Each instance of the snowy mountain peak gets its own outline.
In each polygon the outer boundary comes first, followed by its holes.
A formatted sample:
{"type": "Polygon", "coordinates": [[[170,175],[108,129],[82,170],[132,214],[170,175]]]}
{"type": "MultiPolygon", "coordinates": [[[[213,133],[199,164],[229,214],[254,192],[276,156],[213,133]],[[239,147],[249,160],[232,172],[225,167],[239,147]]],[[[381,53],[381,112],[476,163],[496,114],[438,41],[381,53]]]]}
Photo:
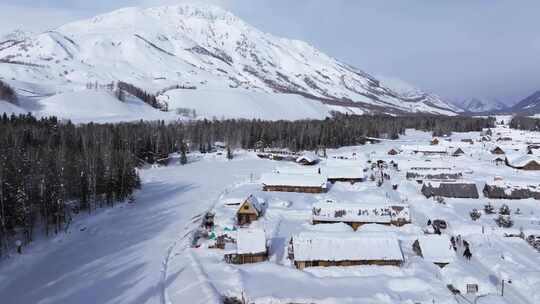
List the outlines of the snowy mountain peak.
{"type": "MultiPolygon", "coordinates": [[[[296,95],[303,106],[307,100],[318,109],[322,109],[321,116],[327,115],[330,110],[353,113],[385,113],[396,114],[421,112],[438,114],[455,115],[457,109],[435,95],[416,90],[401,92],[383,84],[371,75],[331,57],[302,41],[281,38],[259,31],[231,13],[215,6],[195,4],[180,4],[150,8],[131,7],[64,25],[55,30],[18,40],[0,42],[0,75],[21,82],[53,87],[53,91],[69,91],[83,87],[88,83],[109,83],[113,81],[122,81],[134,84],[150,92],[160,93],[158,97],[172,109],[189,106],[197,109],[204,103],[216,102],[205,98],[216,95],[232,104],[227,108],[237,108],[240,114],[248,103],[253,109],[250,113],[263,111],[257,100],[277,100],[291,102],[287,95],[296,95]],[[239,96],[245,96],[242,106],[235,102],[239,96]],[[267,94],[268,98],[254,98],[254,94],[267,94]],[[185,104],[187,98],[201,102],[185,104]],[[167,89],[178,86],[182,89],[167,89]]],[[[222,113],[210,112],[204,114],[220,117],[222,113]]],[[[313,106],[308,109],[299,106],[298,110],[313,111],[313,106]]]]}

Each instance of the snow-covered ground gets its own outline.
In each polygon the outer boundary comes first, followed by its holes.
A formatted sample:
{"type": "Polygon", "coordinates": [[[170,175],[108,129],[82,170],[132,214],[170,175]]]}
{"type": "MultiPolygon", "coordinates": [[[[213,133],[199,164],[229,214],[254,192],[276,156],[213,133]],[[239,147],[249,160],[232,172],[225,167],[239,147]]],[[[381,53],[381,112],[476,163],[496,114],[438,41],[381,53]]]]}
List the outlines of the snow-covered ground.
{"type": "MultiPolygon", "coordinates": [[[[524,183],[539,181],[540,172],[516,170],[493,162],[494,156],[489,151],[498,143],[460,142],[464,138],[479,139],[479,132],[454,134],[451,141],[442,140],[442,144],[450,151],[459,146],[466,152],[461,156],[425,156],[407,152],[407,146],[428,145],[431,137],[428,133],[410,130],[400,140],[327,151],[330,158],[319,164],[323,169],[339,156],[357,159],[339,160],[340,165],[367,166],[366,160],[384,160],[397,162],[399,171],[390,167],[384,171],[391,177],[378,187],[375,181],[330,184],[329,193],[313,194],[263,192],[259,180],[262,174],[272,172],[275,167],[291,168],[288,172],[299,171],[297,164],[258,159],[253,152],[237,151],[235,160],[227,161],[223,155],[211,154],[197,158],[185,166],[174,164],[166,167],[141,170],[143,187],[136,195],[136,204],[121,204],[115,208],[101,210],[99,215],[78,218],[67,235],[62,234],[50,240],[40,239],[19,256],[13,256],[0,264],[0,295],[8,303],[220,303],[222,296],[237,297],[251,303],[408,303],[540,303],[540,254],[524,240],[516,237],[505,237],[505,234],[540,234],[540,205],[533,199],[507,201],[487,199],[481,194],[479,199],[446,199],[444,204],[426,198],[420,193],[421,184],[405,179],[407,168],[422,166],[447,166],[464,174],[464,180],[476,183],[480,193],[485,182],[499,176],[505,180],[524,183]],[[389,266],[309,267],[302,270],[296,269],[288,258],[287,245],[291,236],[302,232],[382,235],[399,240],[405,261],[401,267],[389,266]],[[210,210],[215,213],[215,234],[234,229],[236,207],[230,203],[240,203],[252,194],[267,206],[263,216],[250,226],[265,230],[269,248],[269,261],[254,264],[234,265],[223,262],[225,250],[208,248],[211,240],[199,239],[193,248],[193,233],[200,226],[203,213],[210,210]],[[355,232],[346,224],[311,225],[312,205],[329,199],[338,202],[377,204],[391,202],[409,204],[412,223],[400,227],[371,224],[365,225],[355,232]],[[473,256],[469,261],[462,256],[463,246],[458,246],[455,258],[443,269],[416,255],[411,246],[424,233],[428,219],[445,219],[449,226],[442,232],[449,236],[461,235],[470,245],[473,256]],[[510,206],[514,223],[513,228],[499,228],[494,221],[495,215],[484,214],[475,222],[468,215],[473,208],[481,210],[489,201],[497,210],[504,202],[510,206]],[[464,290],[466,283],[478,283],[480,298],[473,295],[455,296],[447,289],[447,283],[464,290]],[[402,153],[391,157],[386,153],[392,148],[403,149],[402,153]],[[504,298],[500,296],[503,279],[505,283],[504,298]]],[[[513,136],[514,142],[503,145],[510,155],[524,153],[525,141],[539,135],[500,127],[493,132],[513,136]]]]}

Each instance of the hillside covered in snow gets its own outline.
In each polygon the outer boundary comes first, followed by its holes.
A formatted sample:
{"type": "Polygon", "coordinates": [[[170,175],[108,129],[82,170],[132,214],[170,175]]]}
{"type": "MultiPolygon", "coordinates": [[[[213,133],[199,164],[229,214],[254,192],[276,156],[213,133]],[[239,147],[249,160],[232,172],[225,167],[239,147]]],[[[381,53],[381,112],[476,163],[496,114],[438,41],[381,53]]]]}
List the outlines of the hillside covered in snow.
{"type": "Polygon", "coordinates": [[[27,86],[41,87],[34,95],[42,95],[81,90],[89,83],[105,84],[117,81],[130,83],[157,95],[160,101],[168,103],[170,112],[180,108],[191,108],[206,116],[260,118],[275,119],[281,113],[294,112],[287,119],[325,117],[331,110],[352,113],[382,113],[399,114],[420,112],[453,115],[459,110],[436,96],[415,89],[404,92],[383,84],[375,77],[325,54],[305,42],[277,37],[260,31],[228,12],[213,6],[185,4],[144,9],[135,7],[122,9],[86,20],[69,23],[54,30],[38,34],[26,34],[19,32],[5,37],[0,43],[0,78],[15,87],[18,93],[25,93],[27,86]]]}

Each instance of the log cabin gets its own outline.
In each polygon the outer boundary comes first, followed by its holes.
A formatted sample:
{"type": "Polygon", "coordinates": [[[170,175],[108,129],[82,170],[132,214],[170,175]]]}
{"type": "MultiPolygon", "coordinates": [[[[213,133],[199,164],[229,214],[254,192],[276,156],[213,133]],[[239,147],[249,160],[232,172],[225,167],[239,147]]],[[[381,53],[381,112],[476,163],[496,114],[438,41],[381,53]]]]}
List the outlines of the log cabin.
{"type": "Polygon", "coordinates": [[[312,210],[312,224],[344,223],[350,226],[356,231],[359,227],[365,224],[377,224],[398,226],[402,226],[411,222],[410,210],[408,205],[404,204],[389,204],[380,203],[382,204],[352,203],[339,203],[326,201],[314,204],[312,210]]]}
{"type": "Polygon", "coordinates": [[[261,229],[239,229],[237,232],[236,243],[236,247],[225,254],[224,258],[227,263],[234,264],[245,264],[262,262],[268,260],[268,253],[265,232],[261,229]]]}
{"type": "Polygon", "coordinates": [[[248,225],[252,222],[257,220],[261,216],[264,211],[264,206],[254,195],[250,195],[239,207],[236,213],[237,223],[239,226],[248,225]]]}
{"type": "Polygon", "coordinates": [[[382,265],[401,266],[404,261],[403,255],[399,241],[393,236],[367,233],[341,232],[302,232],[297,235],[293,236],[289,245],[289,257],[293,262],[296,268],[301,270],[307,267],[347,266],[362,265],[382,265]]]}
{"type": "Polygon", "coordinates": [[[515,169],[534,171],[540,170],[540,159],[537,155],[531,154],[526,154],[511,160],[506,159],[506,165],[515,169]]]}
{"type": "Polygon", "coordinates": [[[327,191],[327,177],[320,174],[305,174],[307,175],[295,174],[270,173],[268,174],[264,174],[261,178],[261,182],[263,187],[263,191],[289,192],[306,193],[323,193],[327,191]]]}
{"type": "Polygon", "coordinates": [[[486,183],[485,187],[483,189],[483,193],[487,198],[496,199],[526,199],[531,198],[535,199],[540,200],[540,184],[531,184],[516,182],[511,182],[499,180],[494,180],[496,181],[486,183]]]}
{"type": "Polygon", "coordinates": [[[479,195],[477,187],[475,183],[459,182],[438,182],[428,181],[423,184],[421,191],[426,198],[435,197],[460,198],[469,198],[478,199],[479,195]]]}

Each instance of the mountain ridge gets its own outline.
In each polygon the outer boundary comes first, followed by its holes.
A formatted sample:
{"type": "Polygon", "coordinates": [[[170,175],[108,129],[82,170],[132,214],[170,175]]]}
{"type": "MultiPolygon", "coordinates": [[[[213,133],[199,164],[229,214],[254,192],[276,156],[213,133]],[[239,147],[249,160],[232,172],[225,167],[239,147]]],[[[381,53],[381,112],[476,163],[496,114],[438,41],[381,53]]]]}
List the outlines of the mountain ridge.
{"type": "MultiPolygon", "coordinates": [[[[437,96],[418,90],[413,94],[403,94],[383,85],[378,79],[363,71],[325,54],[306,42],[277,37],[254,28],[233,14],[216,6],[196,4],[179,4],[149,8],[130,7],[64,25],[54,30],[17,40],[0,41],[0,74],[19,81],[51,85],[60,91],[68,91],[82,87],[89,82],[107,83],[114,81],[127,81],[154,93],[174,85],[195,88],[198,92],[230,89],[243,90],[248,93],[266,93],[280,99],[285,94],[293,94],[325,105],[329,110],[359,114],[368,113],[385,113],[389,114],[424,113],[456,115],[457,109],[437,96]]],[[[165,94],[164,100],[172,96],[165,94]]]]}

